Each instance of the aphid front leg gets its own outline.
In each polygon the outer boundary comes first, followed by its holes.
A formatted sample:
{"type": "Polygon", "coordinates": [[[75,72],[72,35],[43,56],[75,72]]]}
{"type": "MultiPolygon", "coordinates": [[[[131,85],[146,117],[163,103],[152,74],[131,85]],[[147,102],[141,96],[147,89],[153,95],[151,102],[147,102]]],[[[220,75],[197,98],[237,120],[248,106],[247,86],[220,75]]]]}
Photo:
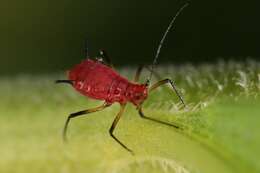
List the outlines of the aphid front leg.
{"type": "Polygon", "coordinates": [[[102,110],[107,107],[111,105],[110,104],[104,103],[104,104],[98,107],[90,109],[85,110],[70,114],[67,119],[65,123],[65,125],[63,131],[63,137],[64,141],[67,141],[67,135],[66,137],[67,129],[68,125],[71,119],[76,117],[84,115],[95,112],[102,110]]]}
{"type": "Polygon", "coordinates": [[[113,122],[110,128],[109,132],[112,138],[116,141],[124,148],[128,151],[132,153],[133,155],[133,151],[130,149],[125,145],[118,139],[113,135],[113,132],[115,128],[123,113],[125,108],[125,104],[122,104],[120,108],[120,110],[113,122]]]}
{"type": "Polygon", "coordinates": [[[138,82],[142,71],[144,67],[144,65],[139,65],[136,72],[134,79],[134,82],[138,82]]]}
{"type": "MultiPolygon", "coordinates": [[[[150,92],[161,86],[165,84],[170,83],[173,89],[176,93],[179,98],[185,107],[185,104],[181,96],[175,86],[172,80],[168,79],[163,79],[165,80],[162,80],[154,84],[150,87],[149,92],[150,92]]],[[[170,126],[176,128],[181,128],[178,125],[174,124],[173,124],[159,120],[149,117],[145,116],[142,110],[142,106],[140,105],[138,108],[139,114],[141,117],[142,118],[153,121],[154,122],[159,123],[170,126]]]]}
{"type": "MultiPolygon", "coordinates": [[[[139,65],[138,67],[134,78],[134,82],[138,82],[140,78],[142,72],[144,68],[148,70],[150,72],[151,72],[151,68],[149,66],[145,65],[139,65]]],[[[156,72],[154,72],[155,77],[159,80],[161,79],[160,75],[156,72]]]]}
{"type": "Polygon", "coordinates": [[[183,100],[183,99],[179,93],[174,83],[171,79],[165,79],[163,80],[162,80],[154,84],[150,87],[149,92],[150,92],[159,87],[165,84],[168,84],[169,83],[172,87],[175,92],[181,101],[185,108],[185,106],[186,106],[183,100]]]}
{"type": "Polygon", "coordinates": [[[181,128],[177,125],[169,123],[159,120],[149,117],[145,116],[142,110],[142,109],[141,105],[138,110],[140,117],[146,119],[146,120],[150,120],[154,122],[162,124],[173,127],[179,129],[177,128],[181,128]]]}

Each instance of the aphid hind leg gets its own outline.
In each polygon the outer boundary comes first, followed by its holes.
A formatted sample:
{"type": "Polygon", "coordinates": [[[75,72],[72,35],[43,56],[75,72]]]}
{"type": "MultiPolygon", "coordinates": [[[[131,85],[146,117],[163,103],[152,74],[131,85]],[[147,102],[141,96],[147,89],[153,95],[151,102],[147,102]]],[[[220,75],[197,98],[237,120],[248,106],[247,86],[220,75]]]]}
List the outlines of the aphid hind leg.
{"type": "Polygon", "coordinates": [[[109,104],[105,103],[104,104],[98,107],[94,108],[81,111],[70,114],[67,119],[64,126],[63,133],[63,139],[66,143],[67,139],[67,135],[66,137],[67,131],[67,130],[70,120],[73,118],[84,115],[95,112],[100,111],[109,106],[110,106],[109,104]]]}
{"type": "Polygon", "coordinates": [[[106,52],[106,51],[101,49],[100,51],[99,49],[99,53],[101,56],[106,62],[110,67],[114,68],[114,67],[111,60],[106,52]]]}
{"type": "Polygon", "coordinates": [[[138,111],[141,118],[145,118],[144,119],[152,121],[158,123],[173,127],[179,129],[180,127],[180,126],[166,122],[159,120],[149,117],[145,116],[142,110],[142,107],[139,107],[138,111]]]}
{"type": "Polygon", "coordinates": [[[121,104],[120,110],[113,122],[110,128],[109,133],[112,138],[117,142],[125,149],[133,154],[133,151],[130,149],[125,145],[118,139],[113,135],[113,132],[115,128],[123,113],[125,108],[125,104],[123,104],[122,106],[121,104]]]}
{"type": "Polygon", "coordinates": [[[172,87],[175,92],[184,106],[184,107],[186,106],[182,97],[179,93],[174,83],[171,79],[165,79],[163,80],[162,80],[154,84],[149,88],[149,92],[150,92],[161,86],[165,84],[168,84],[169,83],[172,87]]]}

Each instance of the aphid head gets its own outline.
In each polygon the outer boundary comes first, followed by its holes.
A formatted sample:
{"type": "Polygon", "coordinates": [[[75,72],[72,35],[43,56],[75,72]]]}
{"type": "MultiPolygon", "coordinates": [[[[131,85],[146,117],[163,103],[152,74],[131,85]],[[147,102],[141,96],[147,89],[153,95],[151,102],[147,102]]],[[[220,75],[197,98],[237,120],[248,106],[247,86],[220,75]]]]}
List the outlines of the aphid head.
{"type": "Polygon", "coordinates": [[[140,106],[146,99],[148,95],[148,89],[146,85],[140,85],[137,84],[130,86],[127,91],[127,96],[132,103],[137,106],[140,106]]]}

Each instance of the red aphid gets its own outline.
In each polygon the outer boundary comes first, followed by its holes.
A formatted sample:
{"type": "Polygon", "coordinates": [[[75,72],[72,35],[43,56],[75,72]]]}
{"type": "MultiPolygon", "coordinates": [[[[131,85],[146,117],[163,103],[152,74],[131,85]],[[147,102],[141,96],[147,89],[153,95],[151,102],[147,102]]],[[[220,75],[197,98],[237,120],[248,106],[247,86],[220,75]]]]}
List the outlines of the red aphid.
{"type": "Polygon", "coordinates": [[[137,72],[135,78],[135,82],[131,82],[125,78],[119,75],[115,70],[98,60],[87,59],[82,62],[74,67],[68,72],[68,76],[69,80],[57,80],[56,83],[68,83],[72,85],[77,91],[86,96],[90,98],[100,100],[104,100],[104,104],[98,107],[70,114],[66,121],[63,133],[65,141],[66,139],[66,135],[67,127],[71,118],[98,111],[102,110],[116,102],[118,102],[121,106],[120,112],[117,115],[109,131],[110,135],[123,147],[129,151],[133,153],[133,152],[114,136],[113,132],[119,120],[123,113],[126,103],[129,102],[133,103],[137,108],[141,117],[150,120],[178,128],[180,127],[178,126],[145,116],[142,110],[142,103],[148,98],[148,93],[152,91],[162,85],[169,83],[177,94],[182,102],[184,105],[184,103],[181,97],[178,93],[172,80],[168,79],[165,79],[158,82],[149,87],[149,79],[144,84],[140,84],[136,83],[138,81],[142,68],[140,67],[137,72]]]}
{"type": "MultiPolygon", "coordinates": [[[[90,98],[104,101],[104,104],[98,107],[77,112],[69,115],[65,124],[63,132],[63,136],[66,141],[66,134],[67,128],[71,118],[73,118],[90,113],[100,111],[116,102],[118,102],[121,106],[120,110],[113,122],[109,131],[111,137],[119,143],[123,147],[127,150],[133,153],[131,150],[113,135],[113,132],[117,124],[123,113],[126,104],[129,102],[133,103],[136,107],[141,117],[155,122],[160,123],[178,128],[179,126],[148,117],[145,116],[142,110],[142,106],[143,102],[147,99],[149,93],[160,86],[164,84],[170,84],[180,99],[183,104],[185,105],[182,98],[178,92],[172,80],[166,79],[157,82],[150,87],[149,86],[152,76],[154,68],[160,52],[161,47],[168,32],[172,26],[176,18],[179,14],[188,4],[187,2],[176,14],[170,23],[162,38],[158,47],[157,52],[152,65],[151,69],[147,69],[151,71],[149,78],[144,84],[137,84],[138,80],[141,73],[142,67],[138,68],[133,83],[120,75],[113,69],[111,64],[106,65],[105,63],[98,58],[95,60],[87,59],[82,62],[71,69],[68,73],[68,80],[57,80],[56,83],[68,83],[72,85],[76,90],[85,96],[90,98]]],[[[101,56],[107,60],[107,62],[111,62],[104,51],[101,51],[101,56]]]]}

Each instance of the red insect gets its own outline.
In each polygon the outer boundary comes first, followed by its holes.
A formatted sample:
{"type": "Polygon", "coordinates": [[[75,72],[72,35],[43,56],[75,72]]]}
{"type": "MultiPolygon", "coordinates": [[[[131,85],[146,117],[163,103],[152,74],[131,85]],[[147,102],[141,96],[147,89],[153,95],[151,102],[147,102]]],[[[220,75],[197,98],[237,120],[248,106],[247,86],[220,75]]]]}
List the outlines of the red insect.
{"type": "Polygon", "coordinates": [[[179,14],[188,4],[185,4],[177,13],[172,20],[163,36],[163,37],[160,43],[151,69],[149,69],[151,72],[149,77],[147,81],[143,84],[139,84],[137,83],[142,70],[142,66],[138,68],[133,82],[131,82],[117,73],[113,68],[110,62],[111,62],[104,50],[99,51],[101,56],[95,60],[92,60],[88,58],[82,62],[71,69],[68,73],[68,80],[57,80],[56,83],[68,83],[72,85],[77,91],[86,96],[90,98],[100,100],[104,100],[104,104],[98,107],[81,111],[74,113],[70,114],[67,119],[63,132],[64,141],[66,138],[66,133],[68,125],[71,119],[79,116],[94,112],[100,111],[116,102],[118,102],[121,106],[120,110],[114,120],[109,132],[112,138],[116,140],[119,144],[127,150],[133,153],[131,150],[113,135],[113,132],[117,124],[123,113],[126,103],[130,102],[136,106],[140,116],[143,118],[174,127],[179,128],[178,126],[174,125],[155,119],[145,116],[142,110],[142,106],[143,102],[147,99],[149,93],[150,93],[161,85],[169,83],[180,99],[183,104],[185,105],[182,98],[178,92],[172,80],[166,79],[160,81],[150,86],[150,83],[155,65],[160,52],[161,47],[168,32],[172,26],[176,18],[179,14]],[[101,58],[104,58],[108,63],[108,65],[104,64],[101,58]]]}

